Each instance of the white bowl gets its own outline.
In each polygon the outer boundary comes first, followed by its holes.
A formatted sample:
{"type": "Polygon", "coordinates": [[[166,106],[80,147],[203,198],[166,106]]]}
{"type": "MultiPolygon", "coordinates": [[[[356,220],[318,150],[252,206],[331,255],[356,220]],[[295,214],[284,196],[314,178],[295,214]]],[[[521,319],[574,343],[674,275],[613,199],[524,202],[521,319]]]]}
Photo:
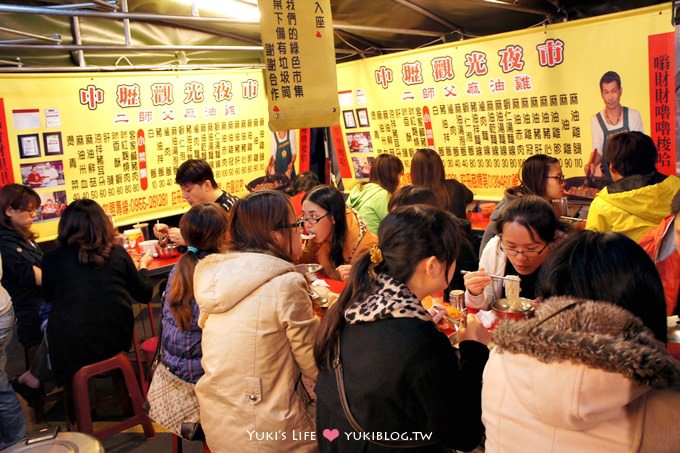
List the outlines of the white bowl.
{"type": "Polygon", "coordinates": [[[158,240],[146,240],[148,241],[143,241],[139,243],[139,246],[142,253],[146,253],[150,251],[155,253],[155,247],[157,243],[158,245],[158,240]]]}

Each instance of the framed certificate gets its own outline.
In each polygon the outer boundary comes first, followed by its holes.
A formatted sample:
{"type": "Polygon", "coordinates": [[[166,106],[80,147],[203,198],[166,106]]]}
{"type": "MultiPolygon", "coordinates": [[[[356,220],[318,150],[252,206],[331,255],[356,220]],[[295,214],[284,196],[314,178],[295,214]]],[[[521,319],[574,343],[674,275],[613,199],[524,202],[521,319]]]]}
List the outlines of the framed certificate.
{"type": "Polygon", "coordinates": [[[63,154],[62,136],[60,132],[47,132],[43,134],[43,139],[45,154],[46,156],[55,155],[59,155],[63,154]]]}
{"type": "Polygon", "coordinates": [[[358,127],[357,126],[356,121],[354,115],[354,111],[352,110],[344,110],[343,112],[343,116],[345,127],[346,129],[350,129],[358,127]]]}
{"type": "Polygon", "coordinates": [[[26,134],[24,135],[17,135],[18,139],[20,158],[29,158],[40,157],[41,155],[39,136],[38,134],[26,134]]]}
{"type": "Polygon", "coordinates": [[[359,127],[369,127],[369,122],[368,113],[366,108],[360,108],[356,110],[358,121],[359,127]]]}

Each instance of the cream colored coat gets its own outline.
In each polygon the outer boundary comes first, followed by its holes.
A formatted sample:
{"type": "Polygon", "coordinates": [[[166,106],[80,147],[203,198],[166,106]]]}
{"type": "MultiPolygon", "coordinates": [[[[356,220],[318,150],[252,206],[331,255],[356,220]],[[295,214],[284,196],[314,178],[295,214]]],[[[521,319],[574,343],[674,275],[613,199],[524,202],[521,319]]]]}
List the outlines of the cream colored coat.
{"type": "Polygon", "coordinates": [[[482,419],[486,429],[486,453],[628,453],[633,452],[668,453],[680,451],[680,366],[653,337],[651,332],[641,327],[642,323],[624,310],[604,302],[590,302],[576,307],[541,325],[540,320],[572,300],[548,299],[539,310],[535,320],[503,323],[493,334],[498,346],[492,351],[483,374],[482,419]]]}
{"type": "Polygon", "coordinates": [[[300,377],[301,373],[315,381],[317,372],[312,352],[312,346],[319,322],[314,316],[304,277],[295,271],[292,264],[278,258],[260,253],[228,253],[209,256],[199,262],[194,273],[194,294],[201,313],[199,324],[203,328],[202,341],[203,358],[201,363],[205,373],[195,386],[201,413],[200,417],[209,447],[213,453],[232,452],[281,452],[286,451],[307,452],[316,451],[316,442],[309,438],[315,431],[314,408],[309,405],[300,377]]]}

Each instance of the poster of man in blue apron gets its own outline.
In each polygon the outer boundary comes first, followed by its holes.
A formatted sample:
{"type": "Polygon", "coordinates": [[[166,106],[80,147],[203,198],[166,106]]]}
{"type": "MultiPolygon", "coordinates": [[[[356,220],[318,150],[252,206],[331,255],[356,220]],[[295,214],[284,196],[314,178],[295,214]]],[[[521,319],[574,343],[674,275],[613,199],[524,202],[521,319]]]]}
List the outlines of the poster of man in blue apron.
{"type": "Polygon", "coordinates": [[[600,92],[605,105],[603,110],[595,114],[591,120],[592,144],[593,150],[589,160],[584,169],[586,176],[603,176],[611,180],[610,173],[605,151],[610,138],[617,133],[627,131],[638,131],[643,132],[642,119],[639,111],[622,105],[621,100],[623,90],[619,74],[613,71],[608,71],[600,78],[600,92]]]}
{"type": "Polygon", "coordinates": [[[266,176],[283,175],[287,176],[290,180],[294,180],[295,176],[295,168],[294,166],[297,154],[297,144],[296,135],[294,130],[283,130],[273,132],[272,136],[271,145],[272,150],[270,159],[266,169],[266,176]]]}

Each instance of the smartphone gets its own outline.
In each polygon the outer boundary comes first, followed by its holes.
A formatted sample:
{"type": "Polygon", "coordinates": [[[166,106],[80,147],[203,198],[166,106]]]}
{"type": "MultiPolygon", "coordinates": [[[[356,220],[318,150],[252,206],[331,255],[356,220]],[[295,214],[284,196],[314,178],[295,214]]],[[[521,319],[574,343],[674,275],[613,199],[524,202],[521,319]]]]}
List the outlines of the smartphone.
{"type": "Polygon", "coordinates": [[[34,431],[28,434],[26,444],[28,445],[48,440],[54,439],[57,435],[59,431],[59,425],[49,426],[36,431],[34,431]]]}

